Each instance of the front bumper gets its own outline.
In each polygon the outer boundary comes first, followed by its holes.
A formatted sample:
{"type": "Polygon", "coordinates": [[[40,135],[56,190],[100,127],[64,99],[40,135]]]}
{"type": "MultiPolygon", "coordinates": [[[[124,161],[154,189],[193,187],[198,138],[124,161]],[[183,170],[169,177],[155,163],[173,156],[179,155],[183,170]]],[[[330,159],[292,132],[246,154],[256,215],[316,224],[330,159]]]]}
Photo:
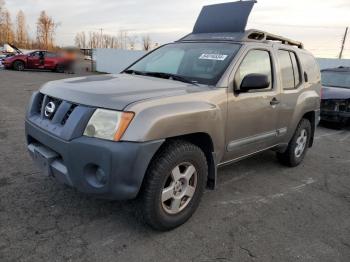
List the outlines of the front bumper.
{"type": "Polygon", "coordinates": [[[327,121],[330,122],[345,122],[350,120],[350,112],[335,111],[329,110],[321,110],[321,120],[327,121]]]}
{"type": "Polygon", "coordinates": [[[7,62],[2,61],[2,66],[4,66],[4,68],[9,69],[12,67],[12,64],[7,62]]]}
{"type": "Polygon", "coordinates": [[[165,140],[154,141],[141,143],[127,142],[118,142],[108,141],[92,138],[82,136],[69,141],[63,140],[45,131],[37,126],[26,120],[25,127],[29,153],[37,164],[44,170],[46,175],[55,177],[57,181],[66,184],[75,188],[81,192],[95,195],[99,198],[121,200],[132,199],[136,197],[141,187],[144,176],[148,166],[153,156],[165,140]]]}

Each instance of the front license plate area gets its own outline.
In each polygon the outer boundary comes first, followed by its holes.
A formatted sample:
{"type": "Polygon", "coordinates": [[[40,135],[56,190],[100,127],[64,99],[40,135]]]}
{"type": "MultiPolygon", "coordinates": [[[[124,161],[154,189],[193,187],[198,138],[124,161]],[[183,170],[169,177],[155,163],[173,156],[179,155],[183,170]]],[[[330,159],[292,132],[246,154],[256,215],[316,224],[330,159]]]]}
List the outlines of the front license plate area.
{"type": "Polygon", "coordinates": [[[59,156],[58,154],[45,146],[44,146],[40,144],[28,144],[28,149],[35,163],[44,174],[46,176],[51,176],[52,174],[51,165],[59,156]]]}
{"type": "Polygon", "coordinates": [[[51,176],[51,173],[50,164],[47,158],[39,152],[40,151],[35,150],[34,153],[35,162],[38,167],[43,173],[46,176],[51,176]]]}

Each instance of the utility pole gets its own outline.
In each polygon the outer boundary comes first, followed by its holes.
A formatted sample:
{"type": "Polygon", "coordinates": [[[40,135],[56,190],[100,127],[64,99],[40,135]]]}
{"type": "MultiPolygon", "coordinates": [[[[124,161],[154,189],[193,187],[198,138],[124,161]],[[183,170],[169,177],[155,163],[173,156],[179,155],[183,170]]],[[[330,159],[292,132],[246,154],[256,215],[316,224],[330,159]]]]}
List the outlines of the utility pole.
{"type": "Polygon", "coordinates": [[[100,48],[104,47],[102,46],[103,38],[102,40],[103,36],[103,28],[100,28],[100,48]]]}
{"type": "Polygon", "coordinates": [[[342,59],[344,49],[347,37],[349,27],[346,27],[345,33],[343,38],[342,43],[341,50],[339,55],[339,59],[342,59]]]}

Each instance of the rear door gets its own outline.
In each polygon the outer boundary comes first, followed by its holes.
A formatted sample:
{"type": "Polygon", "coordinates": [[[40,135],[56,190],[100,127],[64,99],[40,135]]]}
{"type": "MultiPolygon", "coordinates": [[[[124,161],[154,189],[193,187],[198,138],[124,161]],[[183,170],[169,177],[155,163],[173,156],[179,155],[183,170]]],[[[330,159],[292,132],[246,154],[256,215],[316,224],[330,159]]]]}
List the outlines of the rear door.
{"type": "Polygon", "coordinates": [[[276,69],[273,50],[265,46],[259,49],[253,48],[247,48],[231,77],[230,89],[233,91],[228,93],[228,114],[226,138],[226,147],[227,153],[223,160],[227,161],[239,158],[259,151],[270,147],[276,144],[279,134],[277,129],[277,125],[279,114],[279,106],[280,92],[275,79],[276,69]],[[244,77],[250,74],[264,74],[268,76],[270,80],[270,86],[262,90],[252,90],[246,93],[237,93],[233,90],[239,87],[244,77]]]}
{"type": "Polygon", "coordinates": [[[49,69],[50,70],[55,68],[57,59],[57,54],[49,52],[46,52],[45,57],[45,63],[44,65],[45,69],[49,69]]]}
{"type": "Polygon", "coordinates": [[[300,110],[300,105],[298,105],[299,98],[304,91],[303,87],[309,86],[303,83],[303,75],[306,75],[306,71],[304,74],[302,73],[299,58],[296,53],[292,50],[284,49],[278,49],[277,54],[278,62],[280,70],[280,80],[282,92],[281,95],[281,108],[279,122],[278,124],[279,128],[287,129],[287,136],[283,137],[281,142],[287,143],[290,137],[295,131],[290,129],[295,126],[291,125],[295,112],[299,108],[300,110]]]}

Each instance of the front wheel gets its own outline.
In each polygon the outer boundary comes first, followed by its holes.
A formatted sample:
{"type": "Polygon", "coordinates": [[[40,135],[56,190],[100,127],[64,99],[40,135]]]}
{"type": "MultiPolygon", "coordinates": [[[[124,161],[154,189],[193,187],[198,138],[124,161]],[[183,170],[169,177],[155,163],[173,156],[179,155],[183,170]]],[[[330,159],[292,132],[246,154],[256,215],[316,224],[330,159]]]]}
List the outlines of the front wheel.
{"type": "Polygon", "coordinates": [[[156,230],[169,230],[179,226],[187,221],[197,209],[204,190],[207,178],[208,170],[206,158],[201,149],[195,145],[185,141],[173,141],[163,147],[153,160],[147,172],[139,200],[144,221],[156,230]]]}
{"type": "Polygon", "coordinates": [[[24,62],[20,61],[15,61],[13,65],[14,70],[19,71],[23,71],[25,69],[25,65],[24,62]]]}
{"type": "Polygon", "coordinates": [[[285,165],[290,167],[294,167],[299,165],[303,160],[309,147],[311,135],[312,135],[312,130],[310,121],[306,119],[302,119],[297,128],[294,135],[289,143],[287,150],[283,153],[277,153],[277,157],[280,162],[285,165]]]}

